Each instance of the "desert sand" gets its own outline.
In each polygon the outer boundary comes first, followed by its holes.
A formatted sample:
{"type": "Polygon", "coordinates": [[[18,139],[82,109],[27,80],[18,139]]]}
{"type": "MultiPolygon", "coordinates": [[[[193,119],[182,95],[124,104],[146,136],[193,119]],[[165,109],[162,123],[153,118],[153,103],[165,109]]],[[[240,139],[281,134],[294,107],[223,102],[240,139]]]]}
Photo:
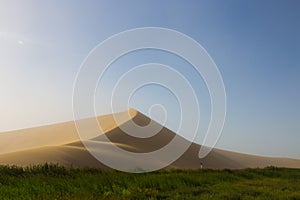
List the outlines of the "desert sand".
{"type": "MultiPolygon", "coordinates": [[[[56,163],[66,166],[87,166],[108,168],[96,159],[86,150],[77,133],[75,123],[72,121],[62,123],[21,130],[0,133],[0,165],[11,165],[26,166],[47,163],[56,163]]],[[[129,109],[128,111],[117,113],[121,123],[117,125],[112,115],[99,116],[97,119],[103,129],[101,134],[91,138],[87,141],[97,145],[97,148],[104,154],[122,160],[122,158],[112,154],[107,147],[108,143],[104,139],[104,134],[114,143],[119,147],[131,152],[144,153],[157,150],[169,143],[177,134],[164,127],[154,136],[147,138],[137,138],[126,134],[121,128],[131,126],[132,120],[137,124],[141,126],[147,125],[150,121],[148,117],[133,109],[129,109]]],[[[195,169],[200,168],[202,162],[204,168],[221,169],[227,168],[232,169],[253,168],[260,167],[273,166],[295,168],[300,168],[300,160],[285,158],[272,158],[238,153],[217,149],[213,149],[208,156],[200,160],[198,157],[198,153],[201,146],[193,142],[186,152],[177,160],[166,168],[174,168],[195,169]]],[[[178,145],[182,145],[189,142],[181,136],[178,145]]],[[[148,162],[160,162],[157,160],[152,160],[148,162]]]]}

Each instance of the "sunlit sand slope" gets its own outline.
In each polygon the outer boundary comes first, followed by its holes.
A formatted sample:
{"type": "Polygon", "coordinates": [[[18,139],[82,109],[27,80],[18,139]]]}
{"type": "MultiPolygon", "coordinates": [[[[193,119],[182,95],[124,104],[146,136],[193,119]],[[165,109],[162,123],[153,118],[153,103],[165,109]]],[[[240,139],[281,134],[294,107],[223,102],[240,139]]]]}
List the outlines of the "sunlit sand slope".
{"type": "MultiPolygon", "coordinates": [[[[78,141],[79,137],[77,133],[75,123],[72,121],[69,122],[59,123],[58,124],[48,125],[20,130],[5,132],[0,133],[0,154],[8,153],[23,150],[41,147],[50,146],[56,146],[78,141]]],[[[96,118],[101,125],[104,132],[106,132],[113,129],[117,126],[112,115],[106,115],[96,118]]],[[[125,112],[117,113],[120,122],[125,122],[136,115],[136,111],[130,108],[129,112],[125,112]]]]}

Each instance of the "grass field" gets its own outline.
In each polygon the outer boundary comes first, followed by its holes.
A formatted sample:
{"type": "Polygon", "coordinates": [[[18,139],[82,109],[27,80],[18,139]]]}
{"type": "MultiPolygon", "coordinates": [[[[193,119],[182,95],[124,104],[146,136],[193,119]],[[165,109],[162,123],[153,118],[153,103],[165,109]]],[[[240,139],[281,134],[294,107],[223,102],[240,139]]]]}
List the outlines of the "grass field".
{"type": "Polygon", "coordinates": [[[164,170],[151,173],[141,174],[135,174],[119,172],[114,170],[107,170],[91,168],[67,168],[56,165],[50,165],[46,164],[41,166],[36,166],[25,168],[2,166],[0,168],[0,199],[103,199],[208,199],[300,199],[300,169],[291,169],[270,167],[263,169],[227,170],[210,170],[206,169],[198,170],[164,170]]]}

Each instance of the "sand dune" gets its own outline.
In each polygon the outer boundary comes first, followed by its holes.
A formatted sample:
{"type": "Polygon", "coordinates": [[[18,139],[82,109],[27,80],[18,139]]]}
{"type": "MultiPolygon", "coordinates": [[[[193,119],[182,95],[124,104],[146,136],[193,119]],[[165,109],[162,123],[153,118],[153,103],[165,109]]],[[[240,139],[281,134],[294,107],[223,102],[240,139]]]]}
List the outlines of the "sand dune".
{"type": "MultiPolygon", "coordinates": [[[[92,166],[106,168],[106,166],[95,159],[84,147],[77,134],[74,122],[63,123],[17,131],[8,132],[0,134],[0,164],[18,165],[23,166],[34,164],[41,164],[46,162],[57,163],[67,166],[92,166]]],[[[187,168],[194,169],[199,168],[202,162],[204,167],[217,169],[226,168],[234,169],[260,167],[264,167],[272,165],[282,167],[300,168],[300,160],[283,158],[273,158],[256,156],[231,152],[217,149],[214,149],[208,156],[201,160],[198,157],[200,145],[193,143],[181,157],[166,168],[187,168]]],[[[142,126],[146,125],[151,121],[148,117],[132,109],[129,112],[117,113],[123,123],[119,126],[117,126],[111,114],[97,118],[99,122],[104,129],[105,134],[110,140],[118,146],[128,151],[143,153],[157,150],[169,143],[176,135],[176,134],[163,126],[158,134],[148,138],[137,138],[126,134],[122,129],[131,126],[131,119],[136,123],[142,126]]],[[[119,159],[121,163],[123,158],[110,152],[108,148],[108,144],[104,139],[103,134],[86,141],[95,146],[95,148],[108,156],[119,159]]],[[[188,141],[181,137],[180,138],[178,145],[186,144],[188,141]]],[[[155,159],[147,162],[161,162],[155,159]]]]}

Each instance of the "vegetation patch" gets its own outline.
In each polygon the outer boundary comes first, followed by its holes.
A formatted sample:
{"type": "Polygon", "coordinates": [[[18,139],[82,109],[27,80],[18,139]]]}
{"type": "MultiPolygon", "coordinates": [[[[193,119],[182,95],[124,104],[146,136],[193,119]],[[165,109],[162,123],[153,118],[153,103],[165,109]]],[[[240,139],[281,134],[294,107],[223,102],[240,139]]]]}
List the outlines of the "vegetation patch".
{"type": "Polygon", "coordinates": [[[68,168],[57,165],[47,164],[37,166],[32,166],[24,168],[12,166],[0,166],[0,199],[78,199],[82,200],[87,199],[198,199],[300,199],[300,169],[293,169],[270,167],[262,169],[226,170],[211,170],[207,169],[191,170],[163,170],[150,173],[140,174],[126,173],[113,170],[108,170],[93,168],[68,168]]]}

